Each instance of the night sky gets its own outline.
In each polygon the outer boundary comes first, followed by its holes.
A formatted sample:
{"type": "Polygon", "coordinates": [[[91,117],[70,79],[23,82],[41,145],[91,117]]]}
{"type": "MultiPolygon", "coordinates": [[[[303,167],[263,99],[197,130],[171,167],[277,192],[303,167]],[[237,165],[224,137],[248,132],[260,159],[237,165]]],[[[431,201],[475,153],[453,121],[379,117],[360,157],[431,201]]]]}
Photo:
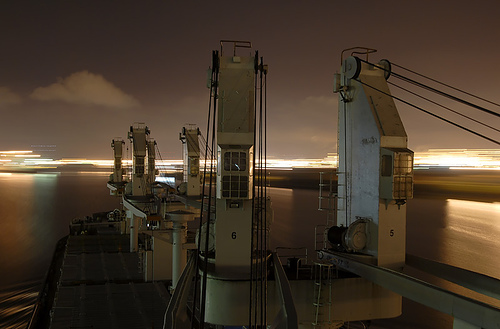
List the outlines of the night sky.
{"type": "MultiPolygon", "coordinates": [[[[34,145],[56,145],[55,157],[112,158],[110,143],[113,137],[125,138],[130,125],[137,121],[146,123],[157,142],[163,159],[181,159],[181,146],[177,135],[186,123],[198,124],[205,133],[209,98],[206,80],[212,50],[219,49],[219,39],[250,40],[268,65],[268,154],[281,158],[321,158],[336,150],[337,95],[333,93],[333,74],[340,69],[340,54],[343,49],[358,46],[379,49],[370,59],[377,61],[384,58],[500,104],[500,2],[494,1],[247,1],[32,1],[2,0],[0,4],[0,109],[1,113],[0,150],[29,150],[34,145]]],[[[396,102],[409,136],[410,146],[415,152],[430,148],[499,148],[494,144],[483,140],[396,102]]],[[[484,115],[474,116],[499,128],[500,121],[484,115]]],[[[427,109],[434,110],[436,106],[418,103],[427,109]]],[[[499,134],[488,133],[490,137],[500,139],[499,134]]],[[[498,107],[487,105],[489,109],[500,112],[498,107]]]]}

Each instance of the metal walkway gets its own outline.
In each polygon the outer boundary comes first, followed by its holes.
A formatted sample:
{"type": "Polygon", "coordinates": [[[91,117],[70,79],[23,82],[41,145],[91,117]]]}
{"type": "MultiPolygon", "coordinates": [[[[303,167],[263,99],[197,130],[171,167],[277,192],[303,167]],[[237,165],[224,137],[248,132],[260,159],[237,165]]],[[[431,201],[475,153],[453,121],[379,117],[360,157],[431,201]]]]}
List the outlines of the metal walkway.
{"type": "Polygon", "coordinates": [[[52,311],[50,328],[161,328],[163,324],[163,318],[170,296],[163,282],[146,283],[140,270],[138,254],[128,252],[129,235],[108,234],[104,235],[69,236],[61,270],[61,276],[52,311]]]}
{"type": "Polygon", "coordinates": [[[318,258],[331,262],[343,269],[360,276],[396,293],[414,301],[454,317],[456,322],[462,323],[462,328],[473,328],[496,329],[500,328],[500,309],[484,303],[449,291],[417,279],[396,271],[364,263],[352,258],[345,254],[323,250],[318,252],[318,258]]]}

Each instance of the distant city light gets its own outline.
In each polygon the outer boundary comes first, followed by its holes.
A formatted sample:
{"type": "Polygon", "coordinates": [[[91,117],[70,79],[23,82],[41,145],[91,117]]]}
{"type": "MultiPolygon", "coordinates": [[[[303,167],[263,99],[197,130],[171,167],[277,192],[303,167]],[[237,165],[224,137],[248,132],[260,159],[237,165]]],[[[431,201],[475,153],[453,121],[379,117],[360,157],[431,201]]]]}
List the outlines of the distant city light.
{"type": "MultiPolygon", "coordinates": [[[[483,169],[500,170],[500,149],[432,149],[425,152],[417,152],[414,156],[414,167],[417,169],[434,168],[436,167],[454,169],[483,169]]],[[[31,151],[0,151],[0,170],[7,171],[16,168],[30,168],[34,169],[53,168],[68,165],[86,165],[98,168],[112,168],[114,164],[114,160],[66,159],[55,160],[48,158],[41,158],[40,154],[35,154],[31,151]]],[[[269,157],[264,166],[268,169],[319,168],[336,168],[338,165],[338,158],[336,154],[330,154],[322,159],[278,159],[269,157]]],[[[165,173],[183,169],[183,164],[182,160],[156,160],[156,166],[160,173],[165,173]]],[[[122,163],[124,167],[132,167],[132,160],[128,159],[124,159],[122,163]]],[[[204,160],[200,160],[200,167],[204,168],[205,164],[204,160]]],[[[205,165],[210,169],[210,161],[205,165]]]]}
{"type": "Polygon", "coordinates": [[[32,151],[0,151],[0,155],[4,155],[5,153],[5,155],[20,154],[28,154],[34,152],[32,151]]]}

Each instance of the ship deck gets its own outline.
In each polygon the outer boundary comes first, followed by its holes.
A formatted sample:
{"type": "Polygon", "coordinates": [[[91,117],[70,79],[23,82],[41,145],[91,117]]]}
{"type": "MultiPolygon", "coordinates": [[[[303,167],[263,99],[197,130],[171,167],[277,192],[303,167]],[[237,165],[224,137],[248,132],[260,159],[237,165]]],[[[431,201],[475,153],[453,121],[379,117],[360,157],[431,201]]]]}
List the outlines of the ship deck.
{"type": "Polygon", "coordinates": [[[163,328],[163,320],[165,311],[171,296],[163,282],[144,282],[141,268],[139,254],[128,252],[129,235],[113,234],[107,234],[69,236],[67,242],[61,269],[61,274],[52,310],[51,323],[50,328],[163,328]]]}

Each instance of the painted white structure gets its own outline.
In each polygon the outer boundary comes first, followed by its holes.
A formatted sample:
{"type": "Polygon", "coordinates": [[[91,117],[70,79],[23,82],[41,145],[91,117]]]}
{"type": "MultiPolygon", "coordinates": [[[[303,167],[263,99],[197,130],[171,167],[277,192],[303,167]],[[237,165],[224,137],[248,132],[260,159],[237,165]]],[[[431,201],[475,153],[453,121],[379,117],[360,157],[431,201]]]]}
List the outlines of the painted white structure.
{"type": "Polygon", "coordinates": [[[181,194],[185,194],[188,196],[199,196],[200,194],[201,183],[200,176],[200,149],[198,137],[200,134],[199,128],[193,125],[186,126],[188,127],[183,127],[179,137],[183,145],[183,182],[180,187],[181,191],[181,194]]]}
{"type": "Polygon", "coordinates": [[[126,189],[122,200],[126,216],[126,225],[122,233],[130,234],[130,252],[139,252],[142,256],[145,281],[160,280],[173,280],[172,288],[175,288],[176,283],[186,263],[187,253],[186,237],[187,233],[186,223],[193,220],[197,213],[187,211],[184,204],[170,200],[167,201],[164,193],[152,189],[157,173],[155,166],[156,152],[156,143],[154,139],[148,137],[150,131],[144,123],[135,123],[130,129],[128,136],[132,143],[132,153],[133,159],[132,178],[126,189]],[[143,248],[139,247],[139,238],[140,234],[144,243],[143,248]],[[160,195],[154,195],[153,192],[157,193],[160,195]]]}
{"type": "MultiPolygon", "coordinates": [[[[217,179],[216,218],[211,229],[215,237],[214,258],[209,258],[210,265],[206,287],[201,287],[207,291],[205,321],[216,325],[233,326],[248,325],[250,292],[249,287],[250,258],[255,247],[252,243],[252,191],[251,186],[253,171],[252,155],[254,150],[253,113],[255,61],[254,57],[223,56],[219,58],[220,67],[217,124],[218,164],[217,179]]],[[[380,162],[384,155],[392,155],[406,149],[406,135],[403,128],[391,130],[390,126],[397,124],[397,112],[390,101],[365,92],[352,76],[343,75],[342,94],[350,96],[345,108],[339,110],[340,123],[343,127],[339,137],[341,157],[344,161],[344,172],[348,172],[348,181],[344,181],[342,216],[339,220],[348,234],[348,248],[358,252],[363,251],[367,262],[376,263],[380,254],[380,263],[400,267],[400,243],[404,258],[405,196],[385,190],[386,179],[394,179],[395,173],[381,177],[380,162]],[[388,227],[399,235],[388,243],[384,240],[394,236],[383,237],[377,232],[380,225],[382,231],[388,227]],[[376,108],[378,112],[389,113],[380,119],[372,110],[372,101],[385,109],[376,108]],[[379,133],[380,120],[384,129],[383,133],[379,133]],[[362,189],[361,182],[365,185],[375,185],[362,189]]],[[[295,279],[288,282],[281,265],[275,266],[275,280],[268,282],[267,307],[267,323],[275,323],[278,327],[297,328],[340,328],[344,322],[395,317],[401,314],[401,296],[359,277],[337,278],[332,264],[317,262],[313,267],[315,275],[313,279],[295,279]]],[[[174,300],[169,307],[171,311],[166,323],[169,328],[178,328],[175,323],[184,317],[178,315],[185,311],[174,300]]],[[[360,66],[358,74],[363,76],[367,75],[378,84],[385,84],[384,72],[364,71],[360,66]]],[[[191,279],[187,276],[181,287],[191,279]]]]}
{"type": "Polygon", "coordinates": [[[123,181],[123,177],[124,171],[122,165],[123,148],[124,142],[121,138],[115,138],[114,140],[113,138],[111,145],[113,149],[114,153],[114,163],[113,172],[112,176],[110,180],[112,182],[119,183],[123,181]]]}
{"type": "Polygon", "coordinates": [[[159,172],[156,170],[155,162],[156,158],[156,142],[153,138],[148,138],[147,141],[147,177],[146,175],[147,187],[147,188],[150,194],[151,192],[151,187],[155,182],[157,173],[159,172]]]}
{"type": "Polygon", "coordinates": [[[145,161],[147,153],[147,137],[150,132],[148,127],[143,123],[135,123],[130,129],[128,136],[132,143],[133,169],[131,181],[132,187],[131,195],[136,196],[143,196],[148,194],[147,181],[145,176],[146,172],[145,161]]]}
{"type": "Polygon", "coordinates": [[[107,185],[110,191],[110,195],[117,196],[122,196],[126,182],[123,178],[124,174],[124,170],[122,165],[123,149],[124,141],[120,138],[114,138],[112,141],[111,146],[113,150],[114,158],[114,162],[113,171],[109,178],[107,185]]]}
{"type": "Polygon", "coordinates": [[[195,216],[195,213],[184,210],[178,210],[174,211],[167,212],[167,218],[173,223],[172,234],[172,274],[172,288],[175,289],[180,278],[181,274],[187,263],[187,250],[186,246],[187,230],[187,223],[194,220],[195,216]]]}
{"type": "Polygon", "coordinates": [[[400,270],[405,262],[406,211],[405,201],[412,197],[413,177],[413,152],[407,149],[407,136],[386,82],[387,71],[381,68],[389,62],[382,62],[377,66],[370,65],[355,57],[350,57],[344,60],[336,88],[339,92],[338,149],[339,156],[338,179],[338,202],[337,225],[348,227],[345,244],[348,249],[370,255],[376,258],[376,265],[400,270]]]}
{"type": "Polygon", "coordinates": [[[206,322],[223,325],[244,325],[248,320],[250,264],[251,256],[253,251],[252,240],[253,229],[252,224],[252,189],[254,134],[254,100],[255,56],[225,56],[221,54],[218,59],[219,63],[217,127],[217,150],[218,154],[215,235],[215,256],[213,269],[208,273],[206,309],[205,318],[206,322]],[[226,304],[231,300],[231,305],[226,304]]]}

